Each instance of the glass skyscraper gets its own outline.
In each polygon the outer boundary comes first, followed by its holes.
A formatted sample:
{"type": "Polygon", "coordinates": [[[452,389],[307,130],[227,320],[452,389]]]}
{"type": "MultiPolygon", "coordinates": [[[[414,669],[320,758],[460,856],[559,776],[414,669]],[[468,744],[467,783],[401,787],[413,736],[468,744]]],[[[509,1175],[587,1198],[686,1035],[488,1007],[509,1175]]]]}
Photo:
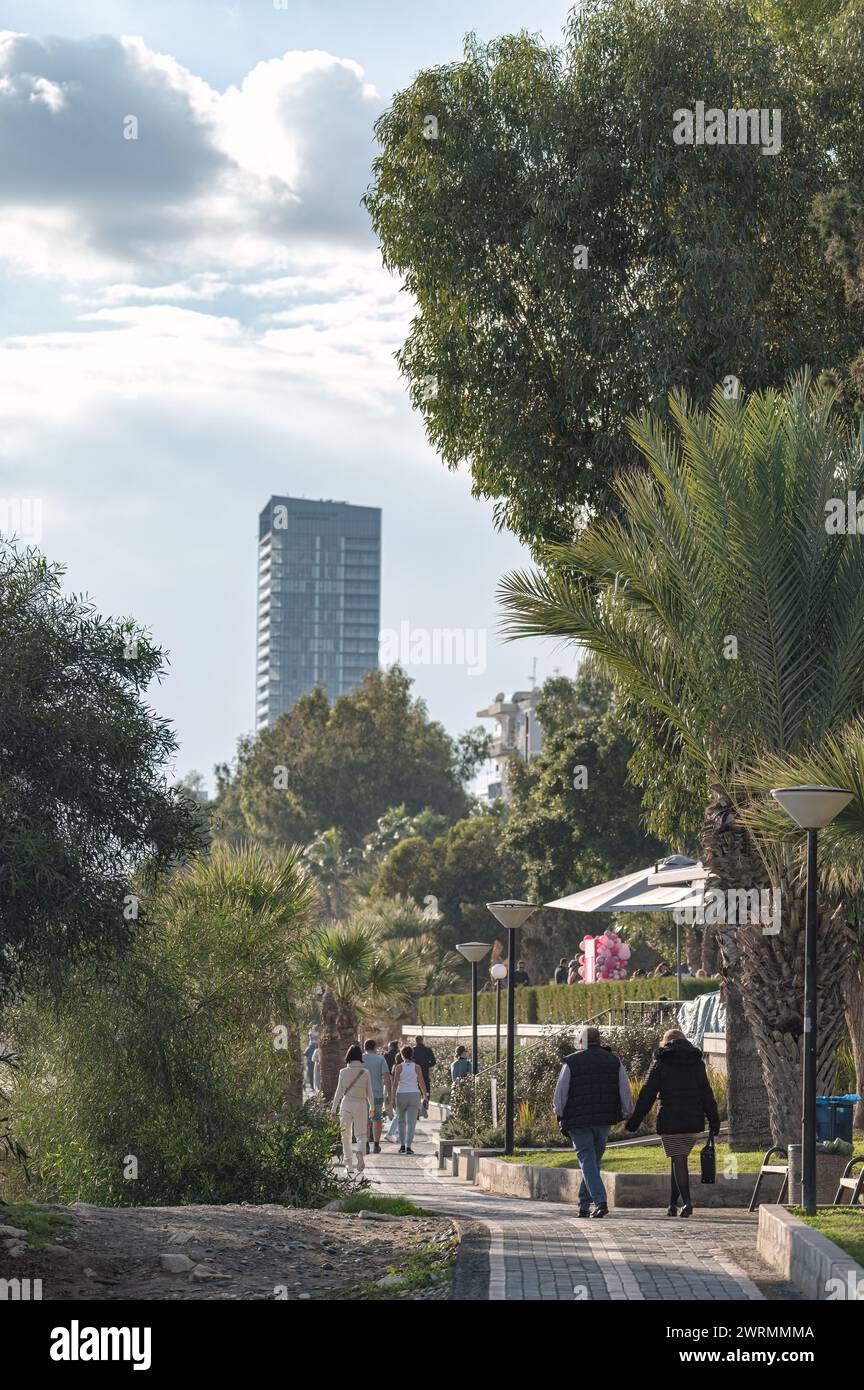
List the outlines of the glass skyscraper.
{"type": "Polygon", "coordinates": [[[256,724],[259,729],[274,723],[302,695],[320,683],[331,701],[349,690],[378,665],[380,608],[381,509],[273,495],[259,516],[256,724]]]}

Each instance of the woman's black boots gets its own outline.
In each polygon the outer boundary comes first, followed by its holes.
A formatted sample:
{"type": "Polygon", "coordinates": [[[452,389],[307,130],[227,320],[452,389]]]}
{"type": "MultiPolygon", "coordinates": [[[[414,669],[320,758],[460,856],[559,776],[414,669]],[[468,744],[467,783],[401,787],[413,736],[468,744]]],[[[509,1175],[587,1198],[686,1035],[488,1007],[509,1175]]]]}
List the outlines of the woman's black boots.
{"type": "Polygon", "coordinates": [[[692,1215],[692,1205],[690,1189],[690,1179],[687,1155],[672,1158],[674,1178],[677,1182],[681,1197],[684,1204],[680,1213],[680,1217],[688,1217],[692,1215]]]}

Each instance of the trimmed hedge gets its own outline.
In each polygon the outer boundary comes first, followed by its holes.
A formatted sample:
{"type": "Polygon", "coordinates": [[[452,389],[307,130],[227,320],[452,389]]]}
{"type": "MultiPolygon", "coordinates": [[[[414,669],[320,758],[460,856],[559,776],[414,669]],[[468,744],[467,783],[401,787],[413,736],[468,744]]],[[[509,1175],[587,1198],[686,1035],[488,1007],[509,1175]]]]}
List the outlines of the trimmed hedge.
{"type": "MultiPolygon", "coordinates": [[[[602,981],[594,984],[531,986],[517,987],[515,994],[517,1023],[576,1023],[592,1017],[608,1008],[621,1005],[626,1000],[674,998],[675,980],[674,976],[644,980],[602,981]]],[[[422,997],[418,1002],[418,1018],[421,1023],[432,1026],[462,1025],[471,1023],[471,995],[465,993],[422,997]]],[[[719,980],[684,977],[682,981],[682,998],[687,1000],[719,988],[719,980]]],[[[478,1021],[489,1024],[495,1022],[495,992],[488,991],[478,995],[478,1021]]],[[[506,1001],[502,998],[502,1020],[506,1015],[506,1001]]]]}

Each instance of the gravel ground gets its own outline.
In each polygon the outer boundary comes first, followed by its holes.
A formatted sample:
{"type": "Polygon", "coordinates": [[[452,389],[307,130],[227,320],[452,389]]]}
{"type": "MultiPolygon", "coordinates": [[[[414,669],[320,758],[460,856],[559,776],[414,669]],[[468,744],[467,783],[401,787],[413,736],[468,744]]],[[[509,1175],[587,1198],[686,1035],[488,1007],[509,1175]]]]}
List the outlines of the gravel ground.
{"type": "Polygon", "coordinates": [[[455,1223],[447,1217],[376,1217],[371,1214],[240,1205],[143,1208],[106,1208],[80,1204],[50,1209],[70,1217],[70,1224],[46,1247],[12,1253],[13,1240],[0,1239],[0,1278],[40,1278],[43,1300],[326,1300],[356,1297],[441,1299],[449,1297],[453,1260],[459,1237],[455,1223]],[[394,1269],[410,1275],[406,1283],[389,1272],[394,1269]]]}

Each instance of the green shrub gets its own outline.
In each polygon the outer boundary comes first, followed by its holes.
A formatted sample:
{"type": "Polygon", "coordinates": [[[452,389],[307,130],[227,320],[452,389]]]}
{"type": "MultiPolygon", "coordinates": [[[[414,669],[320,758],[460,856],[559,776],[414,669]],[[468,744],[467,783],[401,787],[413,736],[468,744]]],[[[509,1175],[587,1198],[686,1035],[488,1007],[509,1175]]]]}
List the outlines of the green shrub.
{"type": "MultiPolygon", "coordinates": [[[[620,1006],[627,1000],[675,998],[675,976],[642,980],[608,981],[567,986],[526,986],[515,989],[516,1021],[523,1023],[574,1024],[595,1017],[610,1007],[620,1006]]],[[[432,1026],[465,1025],[471,1022],[471,994],[423,996],[418,1002],[418,1015],[421,1023],[432,1026]]],[[[717,979],[682,978],[682,999],[691,999],[720,988],[717,979]]],[[[478,1020],[482,1023],[495,1023],[495,996],[491,991],[478,995],[478,1020]]],[[[506,1003],[502,1002],[502,1010],[506,1012],[506,1003]]]]}
{"type": "Polygon", "coordinates": [[[292,1007],[292,948],[304,942],[314,903],[307,876],[293,853],[267,861],[254,850],[216,850],[206,863],[176,876],[151,903],[126,952],[80,964],[59,1001],[28,998],[8,1020],[16,1048],[16,1069],[4,1086],[12,1131],[27,1152],[35,1196],[66,1203],[78,1200],[114,1205],[285,1201],[296,1206],[318,1206],[350,1189],[330,1162],[338,1144],[338,1129],[322,1102],[290,1105],[288,1097],[299,1099],[299,1039],[292,1007]]]}
{"type": "MultiPolygon", "coordinates": [[[[564,1059],[574,1048],[574,1033],[567,1028],[550,1029],[547,1036],[518,1048],[514,1061],[516,1115],[514,1129],[517,1144],[530,1147],[562,1143],[552,1105],[555,1087],[564,1059]]],[[[461,1139],[483,1147],[498,1147],[495,1137],[503,1122],[506,1058],[497,1065],[489,1065],[474,1078],[469,1076],[453,1084],[450,1097],[451,1115],[440,1130],[443,1138],[461,1139]],[[493,1126],[491,1081],[497,1079],[498,1105],[498,1127],[493,1126]]],[[[630,1078],[635,1099],[644,1082],[664,1025],[636,1021],[623,1025],[601,1029],[602,1042],[619,1056],[630,1078]]],[[[722,1117],[726,1112],[726,1078],[712,1074],[710,1078],[722,1117]]],[[[653,1134],[653,1111],[640,1128],[639,1134],[653,1134]]],[[[629,1138],[622,1124],[611,1130],[612,1138],[629,1138]]]]}

